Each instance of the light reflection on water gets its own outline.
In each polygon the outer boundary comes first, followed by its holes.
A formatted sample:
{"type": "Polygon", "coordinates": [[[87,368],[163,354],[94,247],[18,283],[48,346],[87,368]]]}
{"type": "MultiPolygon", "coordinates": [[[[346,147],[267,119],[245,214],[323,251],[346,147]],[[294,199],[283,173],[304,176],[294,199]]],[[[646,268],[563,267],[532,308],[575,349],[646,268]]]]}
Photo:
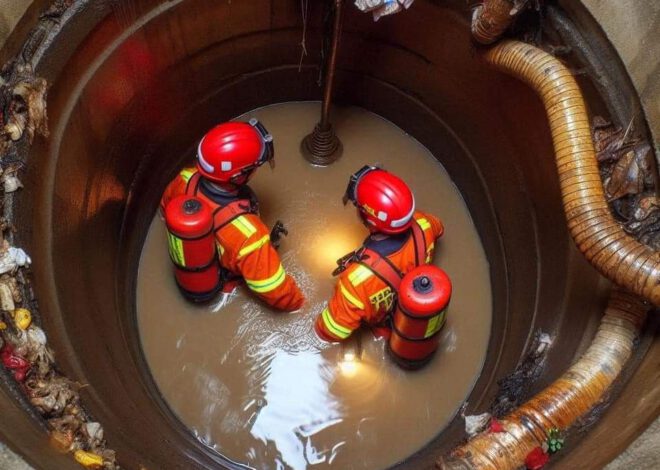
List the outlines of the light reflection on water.
{"type": "MultiPolygon", "coordinates": [[[[214,420],[222,416],[221,432],[229,434],[238,432],[241,427],[245,427],[256,442],[245,454],[251,462],[266,462],[270,458],[281,464],[281,468],[300,470],[322,463],[331,464],[350,438],[355,440],[356,435],[343,435],[330,429],[342,422],[347,410],[341,395],[347,387],[359,390],[363,401],[367,401],[376,394],[383,381],[378,379],[378,372],[371,362],[364,362],[355,357],[350,361],[342,360],[342,349],[336,346],[329,346],[323,351],[318,349],[297,351],[277,349],[274,345],[279,343],[272,334],[262,345],[247,373],[247,379],[250,384],[251,393],[242,398],[243,405],[228,411],[228,398],[232,393],[219,378],[199,371],[194,385],[196,390],[204,390],[202,399],[207,403],[203,414],[206,418],[204,425],[194,431],[201,442],[217,450],[216,442],[223,442],[213,434],[214,420]]],[[[373,422],[376,417],[362,417],[357,430],[357,438],[363,437],[360,428],[363,423],[373,422]]]]}
{"type": "Polygon", "coordinates": [[[309,352],[294,354],[279,352],[269,358],[269,372],[263,384],[265,406],[257,411],[258,415],[251,428],[250,433],[265,444],[271,440],[280,454],[283,462],[295,470],[304,470],[308,464],[320,463],[331,457],[328,449],[318,448],[314,442],[315,435],[342,421],[343,412],[340,402],[329,392],[328,387],[335,377],[335,370],[320,354],[309,352]],[[291,423],[302,423],[291,429],[291,423]]]}
{"type": "MultiPolygon", "coordinates": [[[[277,468],[301,470],[320,464],[331,465],[350,439],[355,440],[355,434],[346,427],[337,430],[350,408],[346,402],[345,395],[349,388],[365,403],[378,394],[384,382],[375,364],[382,364],[383,356],[362,359],[358,344],[359,333],[345,345],[331,345],[320,342],[313,333],[309,321],[300,315],[289,315],[285,325],[274,321],[257,304],[243,303],[237,330],[228,349],[221,357],[220,363],[243,363],[249,393],[242,397],[239,407],[230,404],[232,392],[218,375],[208,374],[202,368],[197,372],[194,388],[200,391],[205,404],[203,425],[196,428],[195,433],[203,444],[220,451],[216,443],[225,441],[225,436],[237,433],[243,428],[256,440],[245,453],[254,468],[272,468],[262,462],[276,462],[277,468]],[[216,419],[221,419],[218,436],[216,419]]],[[[360,424],[373,422],[376,417],[363,417],[360,424]]],[[[208,310],[214,311],[217,306],[211,305],[208,310]]],[[[357,436],[362,435],[358,425],[357,436]]]]}

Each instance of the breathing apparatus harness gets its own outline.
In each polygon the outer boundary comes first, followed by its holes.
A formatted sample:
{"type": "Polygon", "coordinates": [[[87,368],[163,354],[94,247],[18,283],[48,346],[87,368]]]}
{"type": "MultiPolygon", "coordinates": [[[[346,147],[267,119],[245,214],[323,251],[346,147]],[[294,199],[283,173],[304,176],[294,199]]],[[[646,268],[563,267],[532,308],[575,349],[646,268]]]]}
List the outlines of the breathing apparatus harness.
{"type": "MultiPolygon", "coordinates": [[[[396,305],[399,287],[404,274],[385,256],[366,246],[366,242],[361,247],[337,260],[337,267],[331,275],[336,276],[346,270],[351,263],[358,263],[366,267],[370,270],[391,288],[395,298],[393,305],[396,305]]],[[[356,190],[361,178],[371,171],[380,169],[376,166],[365,165],[350,177],[346,191],[343,197],[344,206],[350,201],[358,208],[356,190]]],[[[426,253],[426,242],[423,231],[417,222],[413,221],[411,225],[411,234],[413,238],[415,250],[415,266],[425,265],[426,253]]]]}
{"type": "Polygon", "coordinates": [[[222,205],[218,202],[209,194],[203,190],[203,177],[200,172],[195,172],[188,181],[186,188],[185,194],[189,196],[197,196],[200,192],[218,206],[213,210],[214,232],[216,232],[240,216],[249,213],[258,214],[258,202],[254,193],[246,186],[240,188],[236,199],[226,204],[222,205]]]}
{"type": "MultiPolygon", "coordinates": [[[[196,196],[200,192],[217,206],[213,212],[213,229],[214,233],[218,231],[242,215],[259,213],[259,205],[255,193],[246,185],[236,183],[239,179],[249,175],[259,167],[267,162],[274,168],[274,154],[273,137],[266,129],[264,125],[255,118],[251,118],[249,123],[260,135],[264,144],[261,155],[255,163],[244,168],[236,175],[231,178],[231,182],[239,187],[236,199],[222,205],[209,192],[201,173],[196,171],[187,182],[185,193],[188,196],[196,196]]],[[[221,275],[223,283],[237,280],[242,278],[221,265],[221,275]]],[[[278,242],[282,234],[287,236],[288,232],[279,220],[273,228],[273,232],[278,242]]]]}

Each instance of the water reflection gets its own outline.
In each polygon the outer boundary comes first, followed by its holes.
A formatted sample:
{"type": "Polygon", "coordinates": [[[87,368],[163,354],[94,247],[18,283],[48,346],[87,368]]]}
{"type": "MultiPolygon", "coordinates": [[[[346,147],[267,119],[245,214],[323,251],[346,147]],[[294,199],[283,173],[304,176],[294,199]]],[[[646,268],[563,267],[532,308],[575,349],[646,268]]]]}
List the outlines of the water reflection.
{"type": "MultiPolygon", "coordinates": [[[[266,315],[257,303],[242,303],[242,312],[236,322],[237,329],[227,350],[219,357],[220,370],[214,374],[205,369],[206,363],[197,367],[193,387],[196,395],[204,404],[195,433],[200,441],[221,452],[239,434],[246,432],[254,439],[243,458],[255,468],[271,469],[274,462],[276,468],[302,470],[321,464],[330,465],[347,449],[348,441],[373,440],[375,427],[382,426],[376,416],[368,415],[371,403],[378,401],[387,390],[388,377],[402,377],[404,373],[384,361],[383,343],[372,339],[367,331],[357,334],[348,342],[341,345],[331,345],[320,342],[315,336],[305,315],[289,315],[286,320],[266,315]],[[247,384],[244,394],[238,396],[221,378],[233,375],[236,364],[241,364],[247,384]],[[356,429],[351,425],[342,425],[347,415],[361,416],[356,429]],[[362,352],[362,340],[371,346],[362,352]]],[[[209,306],[211,313],[216,306],[209,306]]]]}
{"type": "Polygon", "coordinates": [[[295,354],[277,352],[269,360],[268,373],[263,382],[264,407],[255,411],[258,415],[250,431],[251,435],[266,445],[271,441],[277,450],[283,463],[295,470],[304,470],[308,465],[321,463],[332,457],[332,450],[316,444],[315,437],[330,427],[341,422],[344,411],[339,400],[329,391],[329,385],[334,379],[336,372],[329,363],[320,354],[311,352],[302,352],[295,354]],[[290,427],[294,423],[300,423],[295,427],[290,427]]]}

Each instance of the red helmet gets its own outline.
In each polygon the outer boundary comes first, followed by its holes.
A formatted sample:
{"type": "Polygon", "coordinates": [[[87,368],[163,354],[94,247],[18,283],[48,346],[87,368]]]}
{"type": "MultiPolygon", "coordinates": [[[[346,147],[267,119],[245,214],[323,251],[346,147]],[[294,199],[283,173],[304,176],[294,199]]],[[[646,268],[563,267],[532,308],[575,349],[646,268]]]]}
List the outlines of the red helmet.
{"type": "Polygon", "coordinates": [[[401,233],[410,227],[415,207],[414,197],[409,187],[398,177],[391,173],[373,166],[366,166],[351,176],[344,199],[344,204],[350,199],[358,209],[361,216],[371,231],[389,234],[401,233]]]}
{"type": "Polygon", "coordinates": [[[220,124],[209,131],[200,141],[197,154],[197,168],[204,177],[214,182],[223,183],[245,184],[255,169],[266,162],[273,162],[274,154],[272,137],[261,123],[255,119],[251,119],[249,123],[239,122],[231,122],[220,124]]]}

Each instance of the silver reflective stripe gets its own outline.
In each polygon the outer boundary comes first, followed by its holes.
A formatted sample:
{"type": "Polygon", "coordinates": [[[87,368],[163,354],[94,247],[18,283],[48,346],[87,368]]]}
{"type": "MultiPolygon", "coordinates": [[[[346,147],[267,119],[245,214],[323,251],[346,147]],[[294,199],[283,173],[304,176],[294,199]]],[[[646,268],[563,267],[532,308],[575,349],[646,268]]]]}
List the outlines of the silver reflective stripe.
{"type": "Polygon", "coordinates": [[[209,173],[213,173],[214,171],[214,167],[207,162],[204,158],[202,153],[201,146],[204,140],[204,138],[202,138],[198,146],[198,150],[197,154],[198,160],[200,164],[205,171],[209,173]]]}
{"type": "Polygon", "coordinates": [[[414,195],[413,198],[413,202],[411,210],[407,215],[402,218],[397,220],[393,220],[390,224],[391,228],[396,228],[401,227],[408,223],[411,219],[414,213],[415,209],[415,204],[414,195]]]}

